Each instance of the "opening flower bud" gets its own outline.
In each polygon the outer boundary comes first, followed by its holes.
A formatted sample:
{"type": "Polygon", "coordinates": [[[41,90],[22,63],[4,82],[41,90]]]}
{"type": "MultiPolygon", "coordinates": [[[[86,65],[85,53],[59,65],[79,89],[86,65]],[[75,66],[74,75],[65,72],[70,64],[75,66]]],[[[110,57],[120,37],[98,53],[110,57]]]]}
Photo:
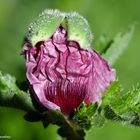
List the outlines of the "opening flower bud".
{"type": "Polygon", "coordinates": [[[48,10],[43,13],[43,15],[38,18],[38,25],[33,25],[32,30],[30,27],[28,38],[29,42],[24,43],[23,52],[26,57],[26,66],[27,70],[26,72],[27,78],[29,82],[32,93],[36,98],[36,100],[46,108],[49,109],[55,110],[57,109],[61,111],[65,114],[71,114],[83,101],[89,106],[91,103],[100,102],[103,92],[107,89],[110,84],[115,78],[115,70],[110,68],[106,61],[94,50],[89,47],[90,46],[92,36],[88,26],[86,28],[87,23],[82,17],[77,14],[70,13],[70,14],[65,13],[61,13],[58,11],[52,11],[48,10]],[[84,20],[81,24],[80,20],[84,20]],[[80,17],[76,19],[77,15],[80,17]],[[39,20],[43,19],[43,21],[39,20]]]}

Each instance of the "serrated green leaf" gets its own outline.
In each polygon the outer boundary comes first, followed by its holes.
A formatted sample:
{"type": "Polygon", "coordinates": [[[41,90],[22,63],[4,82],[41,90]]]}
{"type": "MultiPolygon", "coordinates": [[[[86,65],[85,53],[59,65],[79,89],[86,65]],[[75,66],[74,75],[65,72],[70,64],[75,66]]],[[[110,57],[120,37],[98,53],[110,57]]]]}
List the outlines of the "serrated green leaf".
{"type": "Polygon", "coordinates": [[[104,116],[100,114],[96,113],[98,114],[96,114],[93,116],[92,125],[94,128],[98,128],[96,127],[100,128],[98,127],[103,127],[105,123],[105,121],[106,121],[104,116]]]}
{"type": "Polygon", "coordinates": [[[111,84],[111,85],[104,95],[103,103],[102,104],[103,106],[108,105],[109,105],[117,112],[121,115],[122,114],[127,112],[131,110],[139,103],[140,103],[140,89],[138,86],[136,89],[128,91],[129,92],[124,92],[121,86],[118,81],[115,81],[115,82],[111,84]]]}
{"type": "Polygon", "coordinates": [[[140,101],[140,88],[138,87],[128,92],[123,91],[121,86],[120,85],[118,81],[113,82],[111,85],[108,89],[104,95],[103,100],[101,107],[103,108],[105,117],[108,119],[110,119],[122,122],[125,124],[131,124],[140,125],[140,124],[136,124],[137,121],[140,120],[140,101]]]}
{"type": "Polygon", "coordinates": [[[113,65],[120,56],[128,46],[129,43],[132,37],[134,32],[134,27],[136,26],[132,25],[128,30],[126,33],[120,33],[116,35],[116,37],[112,40],[112,44],[111,42],[110,44],[107,48],[106,50],[105,48],[105,52],[103,52],[102,56],[108,61],[110,65],[113,65]]]}
{"type": "Polygon", "coordinates": [[[84,103],[82,103],[80,107],[76,110],[75,115],[73,117],[74,122],[78,124],[82,129],[86,129],[87,130],[91,128],[92,126],[93,121],[93,117],[97,109],[98,105],[96,104],[92,104],[88,106],[84,103]]]}

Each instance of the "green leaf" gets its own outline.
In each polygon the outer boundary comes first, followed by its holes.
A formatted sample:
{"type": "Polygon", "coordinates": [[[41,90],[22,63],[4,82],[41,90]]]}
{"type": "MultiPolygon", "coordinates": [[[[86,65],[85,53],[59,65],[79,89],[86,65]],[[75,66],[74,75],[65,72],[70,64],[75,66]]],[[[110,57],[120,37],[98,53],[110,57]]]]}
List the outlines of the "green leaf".
{"type": "Polygon", "coordinates": [[[88,106],[84,103],[82,103],[80,107],[76,110],[75,114],[72,119],[73,119],[74,122],[83,129],[86,129],[87,130],[91,128],[92,126],[93,121],[93,117],[97,109],[98,105],[96,104],[92,104],[88,106]]]}
{"type": "Polygon", "coordinates": [[[136,26],[132,25],[128,30],[126,33],[121,33],[117,34],[115,38],[111,41],[110,40],[109,44],[105,45],[102,52],[101,52],[103,57],[108,61],[110,65],[113,65],[120,56],[128,46],[129,43],[132,37],[134,32],[134,27],[136,26]]]}
{"type": "Polygon", "coordinates": [[[15,77],[12,76],[8,74],[2,74],[0,71],[0,106],[11,107],[12,107],[26,111],[33,111],[35,110],[31,100],[30,94],[28,93],[26,93],[22,91],[18,88],[16,84],[16,80],[15,77]]]}
{"type": "Polygon", "coordinates": [[[94,49],[100,53],[98,54],[102,54],[101,55],[105,53],[112,43],[112,40],[106,35],[101,35],[97,41],[96,41],[94,45],[94,49]]]}
{"type": "Polygon", "coordinates": [[[96,127],[100,128],[103,127],[106,121],[105,117],[103,116],[102,112],[100,113],[98,112],[93,116],[92,125],[94,128],[98,128],[96,127]]]}
{"type": "Polygon", "coordinates": [[[122,122],[126,124],[130,124],[139,125],[140,127],[140,123],[138,124],[135,122],[139,122],[140,118],[140,88],[139,86],[135,88],[134,89],[127,92],[124,91],[120,85],[118,81],[113,82],[106,92],[103,97],[103,101],[101,107],[103,110],[104,114],[107,119],[110,119],[122,122]]]}

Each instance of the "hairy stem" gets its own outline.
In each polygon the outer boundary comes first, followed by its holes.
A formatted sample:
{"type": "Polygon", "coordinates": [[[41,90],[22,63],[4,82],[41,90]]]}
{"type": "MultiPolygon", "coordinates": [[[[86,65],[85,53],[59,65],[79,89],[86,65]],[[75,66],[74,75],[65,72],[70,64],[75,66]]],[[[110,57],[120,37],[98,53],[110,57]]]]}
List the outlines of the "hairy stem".
{"type": "Polygon", "coordinates": [[[14,91],[10,90],[12,91],[6,92],[8,93],[0,91],[0,106],[6,107],[10,107],[18,109],[25,111],[35,111],[35,110],[32,103],[30,96],[26,93],[22,91],[18,92],[19,93],[14,93],[14,91]]]}

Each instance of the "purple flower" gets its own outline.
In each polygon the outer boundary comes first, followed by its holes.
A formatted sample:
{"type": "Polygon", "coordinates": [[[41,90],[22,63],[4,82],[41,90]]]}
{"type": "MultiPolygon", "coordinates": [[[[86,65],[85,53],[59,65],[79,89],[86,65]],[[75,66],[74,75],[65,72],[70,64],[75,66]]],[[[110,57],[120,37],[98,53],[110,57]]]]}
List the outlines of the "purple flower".
{"type": "Polygon", "coordinates": [[[27,70],[26,74],[31,88],[33,92],[32,93],[36,98],[36,100],[48,109],[56,110],[56,109],[60,110],[65,114],[69,114],[73,112],[83,101],[88,105],[92,103],[99,102],[101,101],[102,94],[103,94],[110,84],[115,78],[115,70],[110,68],[105,60],[94,50],[90,48],[85,50],[81,48],[78,42],[68,39],[68,31],[61,26],[59,26],[54,33],[49,39],[43,40],[39,42],[33,47],[28,43],[25,43],[24,46],[23,51],[26,57],[26,66],[27,70]]]}

